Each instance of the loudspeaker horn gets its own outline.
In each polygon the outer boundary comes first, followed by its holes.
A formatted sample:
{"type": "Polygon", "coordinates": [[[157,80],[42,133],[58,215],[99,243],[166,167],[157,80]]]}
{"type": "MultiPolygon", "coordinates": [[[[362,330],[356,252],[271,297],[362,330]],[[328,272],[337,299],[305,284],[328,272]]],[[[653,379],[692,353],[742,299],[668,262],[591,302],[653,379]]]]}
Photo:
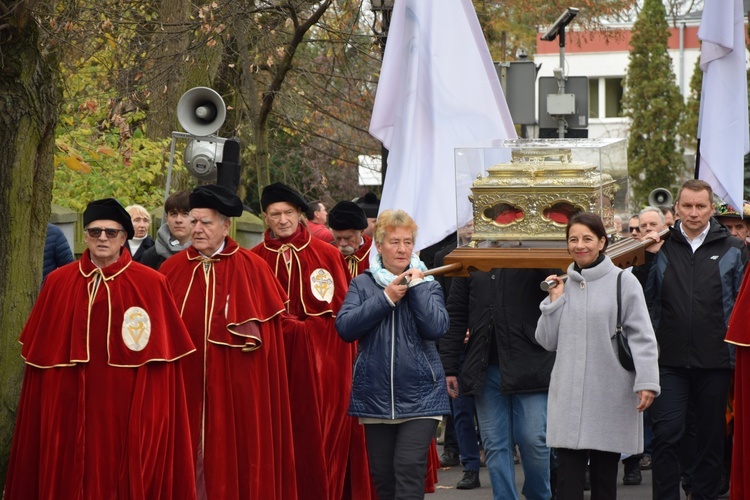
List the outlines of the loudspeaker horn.
{"type": "Polygon", "coordinates": [[[226,117],[226,106],[220,95],[212,89],[205,87],[195,87],[184,93],[177,104],[177,115],[179,123],[188,134],[202,137],[211,135],[218,131],[223,124],[226,117]]]}
{"type": "Polygon", "coordinates": [[[215,182],[218,174],[217,169],[217,163],[222,161],[223,157],[223,149],[224,145],[216,142],[194,139],[189,142],[186,148],[183,156],[185,164],[190,174],[202,181],[215,182]]]}
{"type": "Polygon", "coordinates": [[[648,201],[649,205],[654,207],[667,206],[673,206],[673,196],[669,190],[664,188],[657,188],[652,190],[648,196],[648,201]]]}

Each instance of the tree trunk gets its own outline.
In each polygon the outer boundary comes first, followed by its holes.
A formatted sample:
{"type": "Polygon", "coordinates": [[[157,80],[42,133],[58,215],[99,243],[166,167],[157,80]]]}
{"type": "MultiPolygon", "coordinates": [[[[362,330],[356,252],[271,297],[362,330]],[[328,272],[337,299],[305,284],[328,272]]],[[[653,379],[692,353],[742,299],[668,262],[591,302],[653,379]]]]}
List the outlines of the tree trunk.
{"type": "Polygon", "coordinates": [[[0,481],[3,490],[14,427],[23,370],[23,366],[18,338],[38,292],[41,280],[41,264],[48,218],[50,211],[58,95],[53,72],[39,49],[39,33],[35,23],[24,18],[23,11],[14,27],[0,31],[0,156],[0,209],[6,226],[0,234],[0,481]]]}
{"type": "Polygon", "coordinates": [[[267,122],[255,123],[254,130],[256,148],[254,153],[255,167],[257,174],[257,182],[258,198],[260,201],[263,188],[271,184],[271,180],[269,164],[269,159],[270,153],[268,145],[268,139],[267,122]]]}
{"type": "Polygon", "coordinates": [[[170,136],[172,130],[177,130],[176,106],[183,92],[185,62],[183,58],[188,46],[190,34],[181,25],[187,21],[190,3],[185,0],[160,0],[159,5],[159,21],[161,28],[151,35],[154,52],[152,56],[152,66],[149,70],[150,106],[146,131],[149,138],[157,140],[170,136]]]}
{"type": "MultiPolygon", "coordinates": [[[[160,0],[159,5],[159,26],[151,36],[151,42],[154,49],[150,62],[151,66],[148,71],[149,79],[149,110],[147,121],[146,134],[150,139],[158,140],[170,137],[173,130],[179,131],[176,110],[177,104],[185,89],[184,75],[186,64],[183,59],[190,41],[190,35],[181,24],[187,22],[189,16],[190,2],[183,0],[160,0]]],[[[186,171],[172,171],[171,192],[188,189],[190,178],[186,171]]],[[[182,151],[187,143],[177,140],[176,151],[182,151]]]]}

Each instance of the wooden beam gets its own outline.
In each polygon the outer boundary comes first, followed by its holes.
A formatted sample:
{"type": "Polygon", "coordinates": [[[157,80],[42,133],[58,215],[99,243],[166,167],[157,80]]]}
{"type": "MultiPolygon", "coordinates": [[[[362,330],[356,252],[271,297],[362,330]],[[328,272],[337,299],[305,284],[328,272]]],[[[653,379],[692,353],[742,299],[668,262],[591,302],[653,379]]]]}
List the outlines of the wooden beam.
{"type": "MultiPolygon", "coordinates": [[[[468,276],[470,272],[475,270],[488,271],[495,268],[557,268],[565,270],[573,261],[566,248],[481,248],[459,247],[444,258],[445,266],[431,270],[431,274],[444,274],[448,276],[468,276]]],[[[652,244],[654,240],[648,239],[639,242],[628,237],[609,246],[606,252],[616,266],[624,269],[633,266],[645,264],[645,248],[652,244]]],[[[665,229],[658,235],[663,239],[669,236],[669,230],[665,229]]]]}

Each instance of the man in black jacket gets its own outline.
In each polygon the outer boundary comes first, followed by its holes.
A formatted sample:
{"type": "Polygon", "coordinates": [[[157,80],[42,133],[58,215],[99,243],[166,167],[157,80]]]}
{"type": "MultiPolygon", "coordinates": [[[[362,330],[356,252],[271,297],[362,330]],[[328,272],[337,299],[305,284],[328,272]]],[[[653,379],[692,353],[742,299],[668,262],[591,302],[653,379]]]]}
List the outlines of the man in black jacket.
{"type": "Polygon", "coordinates": [[[451,320],[449,332],[441,339],[440,351],[450,395],[455,398],[459,392],[457,376],[460,371],[460,390],[465,396],[473,394],[494,497],[498,499],[519,498],[515,485],[513,455],[514,445],[519,446],[525,479],[522,493],[529,500],[551,498],[549,450],[546,445],[547,392],[555,353],[549,353],[536,343],[534,335],[540,312],[539,305],[545,296],[538,284],[551,274],[560,274],[559,270],[495,269],[490,272],[472,272],[468,278],[453,279],[447,307],[451,320]],[[468,328],[469,338],[464,349],[464,339],[468,328]],[[460,354],[464,351],[464,363],[459,365],[460,354]]]}
{"type": "Polygon", "coordinates": [[[653,499],[680,499],[680,468],[678,447],[685,430],[686,416],[689,408],[697,430],[692,464],[684,464],[687,470],[694,470],[691,483],[693,499],[717,499],[722,469],[725,426],[725,408],[732,364],[730,348],[724,341],[727,325],[742,280],[747,253],[744,243],[731,236],[728,230],[711,217],[714,209],[712,188],[706,182],[692,179],[683,183],[675,206],[680,217],[651,264],[646,289],[646,296],[660,350],[659,360],[661,393],[649,410],[653,427],[653,499]]]}

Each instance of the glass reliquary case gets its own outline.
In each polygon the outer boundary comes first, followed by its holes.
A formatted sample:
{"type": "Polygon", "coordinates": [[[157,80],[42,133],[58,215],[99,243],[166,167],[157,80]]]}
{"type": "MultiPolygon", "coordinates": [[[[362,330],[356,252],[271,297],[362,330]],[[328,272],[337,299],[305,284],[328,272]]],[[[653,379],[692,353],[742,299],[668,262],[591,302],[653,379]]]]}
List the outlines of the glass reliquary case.
{"type": "MultiPolygon", "coordinates": [[[[618,230],[615,226],[614,214],[627,212],[628,200],[627,142],[623,139],[518,139],[500,141],[455,149],[457,216],[458,227],[474,225],[470,246],[531,247],[556,247],[565,245],[565,228],[571,216],[580,211],[597,212],[602,218],[608,233],[616,237],[618,230]]],[[[465,236],[458,246],[468,244],[465,236]]]]}

